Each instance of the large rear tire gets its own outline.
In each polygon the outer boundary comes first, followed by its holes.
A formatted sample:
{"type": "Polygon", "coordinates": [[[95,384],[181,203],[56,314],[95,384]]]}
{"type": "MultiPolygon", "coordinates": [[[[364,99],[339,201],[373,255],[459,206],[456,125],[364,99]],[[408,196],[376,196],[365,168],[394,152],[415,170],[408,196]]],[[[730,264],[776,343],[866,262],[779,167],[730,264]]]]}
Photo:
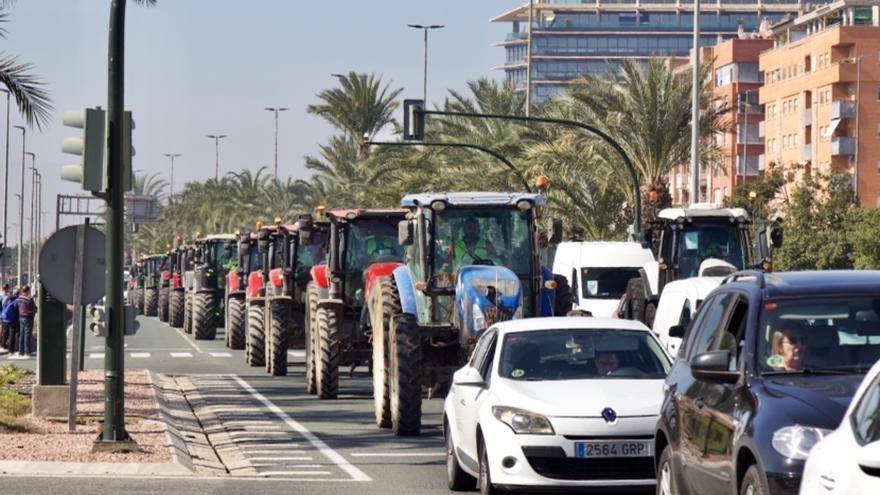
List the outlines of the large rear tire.
{"type": "Polygon", "coordinates": [[[315,353],[316,349],[316,343],[317,305],[319,298],[319,294],[317,286],[312,282],[307,285],[307,297],[305,315],[305,357],[306,379],[306,390],[308,394],[313,395],[317,394],[316,365],[315,353]]]}
{"type": "Polygon", "coordinates": [[[226,333],[226,343],[229,348],[235,350],[245,349],[245,345],[247,329],[246,324],[245,304],[244,300],[239,297],[229,297],[227,304],[226,333]]]}
{"type": "Polygon", "coordinates": [[[186,292],[184,298],[184,322],[183,329],[184,333],[188,334],[192,334],[192,314],[193,296],[191,292],[186,292]]]}
{"type": "Polygon", "coordinates": [[[394,434],[400,436],[415,436],[420,434],[421,418],[422,352],[417,321],[413,315],[401,314],[392,317],[388,336],[389,348],[389,391],[392,427],[394,434]]]}
{"type": "Polygon", "coordinates": [[[389,395],[388,374],[388,339],[390,319],[401,312],[400,299],[397,286],[393,277],[381,277],[373,293],[371,313],[372,317],[372,360],[374,411],[377,426],[381,428],[391,428],[391,411],[389,395]]]}
{"type": "Polygon", "coordinates": [[[144,289],[142,288],[135,288],[135,297],[138,314],[143,315],[144,311],[145,302],[144,289]]]}
{"type": "Polygon", "coordinates": [[[156,317],[158,313],[158,289],[145,289],[144,315],[148,317],[156,317]]]}
{"type": "Polygon", "coordinates": [[[317,327],[316,384],[318,399],[336,399],[338,395],[339,379],[339,366],[341,354],[340,330],[336,313],[333,309],[324,307],[317,310],[317,327]]]}
{"type": "Polygon", "coordinates": [[[271,335],[269,339],[267,370],[272,376],[286,376],[288,368],[288,352],[289,328],[288,305],[283,302],[270,302],[271,324],[271,335]]]}
{"type": "Polygon", "coordinates": [[[180,328],[183,326],[184,316],[184,292],[181,290],[172,290],[169,296],[169,325],[174,328],[180,328]]]}
{"type": "Polygon", "coordinates": [[[628,305],[627,318],[644,323],[645,317],[645,312],[646,300],[644,284],[641,278],[633,278],[628,281],[626,290],[628,305]]]}
{"type": "Polygon", "coordinates": [[[193,337],[198,340],[214,340],[216,337],[217,321],[216,322],[217,301],[213,292],[201,292],[195,294],[193,303],[192,316],[193,337]]]}
{"type": "Polygon", "coordinates": [[[253,304],[248,306],[247,311],[246,361],[251,366],[265,366],[265,343],[264,326],[263,322],[264,318],[264,308],[259,304],[253,304]]]}
{"type": "Polygon", "coordinates": [[[169,318],[169,293],[170,289],[166,288],[159,289],[158,298],[158,319],[163,322],[168,322],[169,318]]]}

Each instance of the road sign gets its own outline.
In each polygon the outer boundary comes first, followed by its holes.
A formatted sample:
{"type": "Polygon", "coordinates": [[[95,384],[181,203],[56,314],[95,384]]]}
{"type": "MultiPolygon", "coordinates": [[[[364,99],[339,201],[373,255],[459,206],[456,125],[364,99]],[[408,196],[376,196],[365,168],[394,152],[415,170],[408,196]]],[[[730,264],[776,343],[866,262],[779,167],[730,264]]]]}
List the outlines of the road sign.
{"type": "MultiPolygon", "coordinates": [[[[77,226],[70,226],[55,232],[47,241],[40,251],[40,262],[41,280],[46,289],[57,299],[66,304],[74,304],[74,288],[77,245],[77,226]]],[[[82,304],[95,304],[105,293],[105,272],[106,268],[105,245],[105,235],[96,229],[88,226],[85,230],[83,257],[82,304]]]]}
{"type": "Polygon", "coordinates": [[[151,224],[157,222],[159,209],[158,198],[154,196],[138,195],[125,195],[125,218],[128,223],[139,224],[151,224]]]}

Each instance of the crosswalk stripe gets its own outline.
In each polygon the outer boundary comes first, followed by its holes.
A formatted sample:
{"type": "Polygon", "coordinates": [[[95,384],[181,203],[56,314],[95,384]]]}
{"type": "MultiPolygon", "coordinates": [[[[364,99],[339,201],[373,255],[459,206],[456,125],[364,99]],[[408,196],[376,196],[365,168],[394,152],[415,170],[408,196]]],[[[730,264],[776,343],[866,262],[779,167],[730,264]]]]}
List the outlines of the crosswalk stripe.
{"type": "Polygon", "coordinates": [[[232,357],[232,354],[227,352],[208,352],[211,357],[223,358],[232,357]]]}
{"type": "Polygon", "coordinates": [[[91,359],[103,359],[104,357],[104,353],[89,353],[88,358],[91,359]]]}
{"type": "Polygon", "coordinates": [[[151,357],[151,353],[145,352],[134,352],[130,353],[130,358],[149,358],[151,357]]]}
{"type": "Polygon", "coordinates": [[[182,358],[193,357],[192,353],[188,352],[171,352],[170,354],[172,358],[182,358]]]}

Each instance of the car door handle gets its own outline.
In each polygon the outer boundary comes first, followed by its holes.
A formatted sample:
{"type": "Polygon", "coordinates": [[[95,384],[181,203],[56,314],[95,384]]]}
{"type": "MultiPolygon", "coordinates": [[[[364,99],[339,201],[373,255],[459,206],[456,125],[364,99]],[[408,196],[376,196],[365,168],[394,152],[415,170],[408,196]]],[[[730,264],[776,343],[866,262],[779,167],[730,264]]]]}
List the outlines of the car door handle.
{"type": "Polygon", "coordinates": [[[697,408],[701,409],[705,407],[705,402],[703,397],[697,397],[693,401],[697,408]]]}

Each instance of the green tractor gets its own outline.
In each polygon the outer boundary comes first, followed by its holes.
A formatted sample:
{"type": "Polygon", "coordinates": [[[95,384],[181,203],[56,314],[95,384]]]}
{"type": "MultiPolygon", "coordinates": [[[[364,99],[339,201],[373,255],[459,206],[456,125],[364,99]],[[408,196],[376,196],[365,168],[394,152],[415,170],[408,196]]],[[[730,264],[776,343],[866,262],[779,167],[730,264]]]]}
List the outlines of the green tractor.
{"type": "Polygon", "coordinates": [[[165,255],[160,254],[147,256],[144,260],[144,271],[143,275],[144,285],[144,292],[143,315],[150,317],[157,317],[159,306],[159,294],[161,282],[161,277],[162,267],[166,258],[165,255]]]}
{"type": "Polygon", "coordinates": [[[194,247],[192,264],[185,273],[185,289],[184,332],[193,334],[197,340],[213,340],[216,336],[217,326],[224,326],[224,299],[226,275],[237,264],[236,249],[236,236],[232,234],[216,234],[197,240],[194,247]]]}

